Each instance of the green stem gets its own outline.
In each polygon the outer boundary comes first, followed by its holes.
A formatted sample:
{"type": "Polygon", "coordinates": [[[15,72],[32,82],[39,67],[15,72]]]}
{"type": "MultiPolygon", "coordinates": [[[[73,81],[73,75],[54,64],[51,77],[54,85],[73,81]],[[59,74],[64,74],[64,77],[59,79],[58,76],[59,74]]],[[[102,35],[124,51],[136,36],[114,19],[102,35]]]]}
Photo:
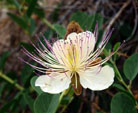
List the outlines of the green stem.
{"type": "Polygon", "coordinates": [[[71,103],[74,98],[75,97],[71,97],[69,101],[66,106],[64,106],[60,113],[63,113],[66,109],[70,103],[71,103]]]}
{"type": "MultiPolygon", "coordinates": [[[[116,65],[115,62],[111,61],[112,65],[113,64],[115,71],[118,75],[117,78],[124,86],[132,96],[134,99],[135,99],[133,94],[130,88],[132,88],[130,86],[125,83],[116,65]]],[[[135,101],[136,107],[138,110],[138,104],[136,100],[135,101]]]]}
{"type": "Polygon", "coordinates": [[[113,61],[110,62],[113,64],[115,71],[116,72],[118,76],[117,77],[120,82],[124,80],[123,79],[116,65],[113,61]]]}
{"type": "Polygon", "coordinates": [[[14,83],[16,82],[12,80],[12,79],[1,72],[0,73],[0,77],[4,79],[15,86],[18,90],[23,91],[24,89],[22,86],[17,83],[14,83]]]}
{"type": "Polygon", "coordinates": [[[13,5],[7,5],[1,4],[0,7],[0,9],[5,9],[3,8],[8,9],[15,9],[17,8],[13,5]]]}
{"type": "Polygon", "coordinates": [[[49,22],[47,19],[43,18],[42,19],[43,23],[47,25],[49,27],[55,31],[55,30],[54,26],[50,23],[49,22]]]}
{"type": "Polygon", "coordinates": [[[57,111],[63,98],[65,93],[65,91],[63,91],[60,96],[59,99],[58,105],[56,109],[56,111],[57,111]]]}
{"type": "Polygon", "coordinates": [[[138,103],[136,103],[136,108],[138,111],[138,103]]]}
{"type": "MultiPolygon", "coordinates": [[[[58,107],[57,105],[56,112],[60,106],[60,104],[62,100],[65,95],[68,95],[69,91],[70,93],[71,87],[68,87],[70,88],[62,92],[59,98],[58,107]]],[[[74,93],[70,96],[72,96],[72,98],[70,98],[68,105],[73,99],[73,95],[74,93]]],[[[62,112],[64,108],[64,110],[66,109],[65,105],[64,107],[62,110],[62,112]]],[[[66,106],[68,106],[67,104],[66,106]]]]}
{"type": "Polygon", "coordinates": [[[66,90],[62,92],[59,98],[59,101],[58,106],[59,106],[65,94],[66,90]]]}
{"type": "Polygon", "coordinates": [[[130,88],[124,81],[116,65],[113,61],[111,61],[114,67],[116,74],[117,72],[118,77],[117,78],[124,86],[129,92],[132,96],[133,95],[132,90],[131,92],[130,88]]]}

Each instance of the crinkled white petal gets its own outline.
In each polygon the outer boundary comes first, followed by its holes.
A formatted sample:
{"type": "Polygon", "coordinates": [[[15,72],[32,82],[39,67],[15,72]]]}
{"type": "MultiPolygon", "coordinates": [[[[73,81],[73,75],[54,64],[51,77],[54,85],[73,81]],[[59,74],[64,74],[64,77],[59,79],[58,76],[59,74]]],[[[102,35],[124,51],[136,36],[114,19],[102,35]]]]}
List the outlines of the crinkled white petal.
{"type": "Polygon", "coordinates": [[[78,35],[76,32],[72,32],[74,33],[70,33],[67,37],[66,41],[67,41],[69,44],[71,39],[72,41],[75,45],[75,41],[78,35]]]}
{"type": "Polygon", "coordinates": [[[89,31],[85,31],[87,32],[83,32],[78,34],[81,39],[83,39],[82,50],[82,52],[85,58],[85,55],[87,57],[90,52],[93,52],[95,45],[96,42],[94,41],[96,41],[93,33],[89,31]],[[88,53],[87,54],[87,52],[88,52],[88,53]]]}
{"type": "Polygon", "coordinates": [[[79,73],[80,75],[80,81],[81,85],[85,88],[88,88],[92,90],[103,90],[109,87],[114,81],[114,72],[113,68],[109,67],[111,66],[105,65],[107,66],[102,67],[100,72],[96,72],[92,70],[94,69],[87,70],[83,73],[79,73]]]}
{"type": "Polygon", "coordinates": [[[63,59],[64,55],[63,51],[64,53],[64,48],[63,50],[64,46],[64,40],[63,39],[61,40],[56,41],[53,45],[53,53],[58,61],[60,62],[58,63],[64,64],[63,59]]]}
{"type": "Polygon", "coordinates": [[[49,75],[43,75],[39,77],[38,78],[35,83],[35,86],[41,86],[39,87],[43,90],[41,91],[47,92],[53,94],[59,93],[63,91],[68,88],[69,88],[69,86],[71,82],[71,81],[68,75],[65,75],[65,73],[61,73],[55,72],[53,73],[52,73],[49,75]]]}
{"type": "Polygon", "coordinates": [[[81,59],[83,59],[83,60],[88,57],[88,56],[94,49],[95,45],[96,41],[95,43],[95,38],[93,33],[89,31],[85,31],[87,32],[82,32],[78,34],[73,32],[74,33],[72,33],[67,36],[67,40],[70,44],[70,40],[72,40],[72,43],[77,47],[75,48],[79,48],[80,49],[81,59]]]}
{"type": "Polygon", "coordinates": [[[72,65],[76,65],[76,68],[80,68],[78,67],[83,64],[80,64],[81,63],[87,60],[88,57],[91,52],[93,52],[95,44],[95,39],[94,34],[89,31],[85,31],[87,32],[83,32],[78,34],[74,32],[69,34],[70,35],[68,35],[66,40],[60,40],[56,41],[53,45],[53,51],[57,60],[59,61],[59,63],[65,66],[64,69],[67,70],[72,70],[72,65]]]}

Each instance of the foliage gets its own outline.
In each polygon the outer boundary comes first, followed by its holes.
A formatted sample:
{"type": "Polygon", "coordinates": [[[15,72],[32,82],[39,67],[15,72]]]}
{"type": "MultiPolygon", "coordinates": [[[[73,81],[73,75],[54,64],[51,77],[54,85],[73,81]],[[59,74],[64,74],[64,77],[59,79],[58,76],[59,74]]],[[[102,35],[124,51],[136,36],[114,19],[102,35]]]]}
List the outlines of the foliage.
{"type": "MultiPolygon", "coordinates": [[[[0,92],[0,103],[2,103],[2,106],[0,108],[0,113],[6,113],[9,111],[13,113],[19,113],[22,109],[22,112],[26,112],[26,108],[27,110],[28,106],[32,113],[54,113],[60,109],[63,113],[67,107],[71,103],[76,106],[77,104],[76,100],[74,98],[74,93],[71,88],[61,94],[54,95],[45,93],[44,94],[40,88],[35,86],[35,81],[38,77],[34,75],[34,69],[27,65],[24,65],[24,67],[21,72],[20,77],[21,83],[22,81],[22,85],[21,87],[18,83],[18,75],[15,73],[11,72],[7,75],[3,74],[5,69],[6,69],[5,64],[7,59],[10,55],[10,51],[7,51],[2,54],[0,58],[0,87],[1,85],[0,92]],[[17,92],[15,96],[11,98],[11,92],[13,91],[17,92]],[[6,87],[9,90],[5,90],[6,87]],[[33,96],[31,95],[35,95],[35,97],[33,96]]],[[[131,89],[131,84],[135,79],[138,73],[138,53],[134,54],[127,59],[126,59],[124,64],[123,67],[123,72],[120,73],[116,65],[116,63],[118,59],[118,55],[117,53],[111,58],[110,62],[109,60],[111,66],[113,67],[116,74],[116,80],[114,84],[113,83],[112,88],[118,89],[118,93],[114,95],[114,96],[111,100],[110,98],[111,103],[105,103],[111,106],[110,107],[111,113],[136,113],[136,107],[138,107],[137,101],[135,99],[133,93],[131,89]],[[130,84],[127,84],[128,81],[130,84]],[[126,82],[125,78],[127,78],[126,82]]],[[[63,39],[66,32],[66,28],[61,25],[57,24],[51,24],[47,21],[43,21],[45,19],[45,15],[44,11],[39,5],[37,0],[25,0],[21,1],[13,0],[6,0],[7,4],[9,4],[13,5],[18,12],[18,14],[14,13],[8,13],[8,16],[21,27],[24,31],[26,33],[31,37],[33,36],[37,27],[36,25],[36,21],[33,17],[32,15],[34,14],[38,16],[41,20],[48,25],[50,29],[46,35],[47,35],[47,39],[49,40],[51,35],[54,36],[56,32],[62,40],[63,39]]],[[[92,15],[78,11],[78,12],[72,14],[70,21],[74,20],[78,22],[83,29],[91,30],[93,31],[95,27],[96,23],[98,23],[99,31],[100,32],[99,37],[99,41],[103,34],[102,25],[104,24],[105,20],[101,15],[96,13],[92,15]]],[[[21,42],[21,46],[22,45],[29,51],[33,52],[35,50],[34,49],[30,44],[21,42]]],[[[111,54],[111,41],[104,51],[105,56],[111,54]]],[[[121,43],[117,42],[114,47],[113,52],[117,50],[121,43]]],[[[122,32],[122,28],[120,31],[122,32]]],[[[30,63],[34,64],[34,62],[30,63]]],[[[88,112],[89,110],[85,111],[88,112]]],[[[109,108],[108,111],[109,113],[109,108]]],[[[102,112],[97,112],[100,113],[102,112]]]]}
{"type": "Polygon", "coordinates": [[[124,66],[124,70],[125,76],[128,78],[126,79],[133,80],[135,78],[138,73],[138,53],[134,54],[125,61],[124,66]]]}

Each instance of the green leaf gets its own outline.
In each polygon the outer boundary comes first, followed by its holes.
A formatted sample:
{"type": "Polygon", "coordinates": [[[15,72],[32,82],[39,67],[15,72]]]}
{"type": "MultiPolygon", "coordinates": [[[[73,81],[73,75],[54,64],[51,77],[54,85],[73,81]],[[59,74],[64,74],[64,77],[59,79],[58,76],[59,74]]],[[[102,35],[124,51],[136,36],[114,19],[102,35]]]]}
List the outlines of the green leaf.
{"type": "Polygon", "coordinates": [[[15,5],[20,11],[21,7],[20,3],[16,0],[5,0],[10,4],[15,5]]]}
{"type": "Polygon", "coordinates": [[[34,52],[35,48],[30,44],[23,42],[21,42],[20,45],[27,49],[29,52],[34,52]]]}
{"type": "Polygon", "coordinates": [[[124,93],[131,98],[134,103],[135,101],[135,100],[133,96],[134,95],[132,95],[121,85],[116,83],[115,82],[112,86],[116,88],[121,92],[124,93]]]}
{"type": "Polygon", "coordinates": [[[99,14],[94,14],[90,16],[86,13],[85,13],[78,11],[79,12],[75,13],[72,15],[70,20],[73,21],[75,21],[79,23],[82,28],[82,29],[86,29],[86,27],[88,31],[89,30],[96,28],[95,27],[96,22],[98,22],[98,25],[100,28],[103,23],[103,19],[104,20],[102,16],[99,14]]]}
{"type": "Polygon", "coordinates": [[[104,22],[104,19],[102,15],[100,14],[94,13],[96,14],[91,15],[94,16],[94,20],[92,25],[92,29],[94,29],[96,24],[97,23],[98,23],[98,27],[100,30],[104,22]]]}
{"type": "Polygon", "coordinates": [[[138,53],[137,53],[135,54],[134,54],[128,58],[125,62],[123,67],[124,73],[128,80],[133,80],[136,76],[138,73],[138,53]]]}
{"type": "Polygon", "coordinates": [[[53,35],[54,31],[50,29],[46,30],[48,31],[45,31],[43,35],[44,35],[47,40],[50,40],[51,36],[53,35]]]}
{"type": "Polygon", "coordinates": [[[66,29],[62,26],[58,24],[54,24],[54,28],[58,34],[61,38],[64,38],[66,31],[66,29]]]}
{"type": "Polygon", "coordinates": [[[105,47],[107,51],[111,51],[112,47],[112,45],[109,41],[105,47]]]}
{"type": "MultiPolygon", "coordinates": [[[[51,15],[51,18],[53,22],[57,22],[59,18],[60,15],[59,14],[60,8],[62,7],[62,3],[60,2],[56,5],[56,9],[55,7],[51,15]]],[[[59,23],[60,23],[60,22],[59,21],[59,23]]]]}
{"type": "Polygon", "coordinates": [[[35,77],[32,77],[31,81],[31,85],[34,90],[40,95],[42,93],[44,92],[39,88],[41,87],[36,87],[35,84],[35,82],[38,77],[37,76],[33,76],[35,77]]]}
{"type": "Polygon", "coordinates": [[[29,33],[33,36],[33,35],[35,31],[35,26],[36,28],[35,24],[35,20],[31,18],[30,21],[30,29],[29,33]]]}
{"type": "Polygon", "coordinates": [[[6,52],[4,52],[0,58],[0,70],[3,70],[5,66],[5,63],[10,54],[10,52],[8,51],[6,52]]]}
{"type": "Polygon", "coordinates": [[[39,95],[35,101],[34,105],[34,109],[35,113],[55,113],[58,105],[59,97],[61,95],[58,94],[54,95],[45,93],[41,93],[43,94],[39,95]]]}
{"type": "Polygon", "coordinates": [[[121,85],[116,83],[115,82],[112,86],[116,88],[121,91],[126,91],[124,87],[121,85]]]}
{"type": "Polygon", "coordinates": [[[116,51],[119,47],[121,43],[119,42],[117,42],[114,46],[113,50],[116,51]]]}
{"type": "Polygon", "coordinates": [[[8,112],[9,108],[10,110],[12,106],[17,100],[16,99],[12,99],[12,100],[2,106],[0,110],[0,113],[4,113],[8,112]]]}
{"type": "Polygon", "coordinates": [[[20,4],[17,0],[13,0],[14,5],[20,10],[21,9],[21,5],[20,4]]]}
{"type": "MultiPolygon", "coordinates": [[[[22,82],[26,85],[27,82],[28,84],[29,79],[31,76],[34,70],[33,68],[26,64],[22,70],[21,73],[21,78],[22,82]]],[[[30,63],[33,64],[35,63],[30,63]]],[[[29,85],[30,85],[30,84],[29,83],[29,85]]]]}
{"type": "Polygon", "coordinates": [[[11,113],[14,113],[19,112],[20,108],[16,106],[19,104],[19,103],[22,97],[22,93],[24,92],[21,91],[19,92],[18,92],[14,98],[15,100],[16,98],[16,102],[11,106],[11,111],[10,109],[11,113]]]}
{"type": "MultiPolygon", "coordinates": [[[[17,105],[19,102],[20,98],[22,94],[22,91],[15,93],[17,94],[13,97],[11,98],[13,99],[9,99],[9,98],[11,95],[11,90],[8,94],[8,98],[7,96],[4,98],[7,98],[7,102],[6,100],[3,104],[2,102],[2,107],[0,109],[0,113],[9,113],[9,111],[12,113],[16,113],[12,111],[16,110],[15,109],[15,105],[17,110],[18,110],[19,106],[18,108],[17,105]]],[[[9,90],[5,90],[4,95],[5,97],[6,91],[7,91],[9,90]]],[[[8,86],[7,88],[9,89],[8,86]]],[[[13,92],[13,87],[12,90],[13,92]]],[[[19,112],[17,112],[17,113],[18,113],[19,112]]]]}
{"type": "Polygon", "coordinates": [[[120,24],[119,33],[121,36],[126,37],[126,38],[130,36],[133,30],[132,26],[128,23],[123,23],[125,24],[118,23],[120,24]]]}
{"type": "Polygon", "coordinates": [[[34,8],[34,12],[38,17],[43,18],[45,17],[45,14],[43,9],[39,8],[34,8]]]}
{"type": "Polygon", "coordinates": [[[30,17],[32,14],[36,5],[37,5],[37,0],[29,0],[31,1],[28,8],[27,12],[27,16],[30,17]]]}
{"type": "MultiPolygon", "coordinates": [[[[122,43],[118,42],[114,45],[113,51],[117,51],[117,50],[120,46],[120,44],[122,43]]],[[[115,53],[114,56],[114,61],[116,61],[117,57],[117,53],[115,53]]]]}
{"type": "Polygon", "coordinates": [[[31,2],[31,0],[25,0],[26,3],[30,4],[31,2]]]}
{"type": "Polygon", "coordinates": [[[86,27],[89,31],[91,28],[94,20],[94,16],[90,16],[86,13],[84,13],[79,11],[76,13],[72,14],[71,19],[69,20],[74,21],[75,21],[79,23],[79,25],[83,28],[81,29],[86,29],[86,27]]]}
{"type": "Polygon", "coordinates": [[[0,90],[0,99],[2,95],[2,93],[3,93],[6,86],[6,82],[1,82],[0,87],[1,87],[0,90]]]}
{"type": "Polygon", "coordinates": [[[8,13],[8,17],[9,15],[11,19],[16,22],[19,26],[25,30],[29,29],[28,28],[28,27],[27,23],[23,20],[25,19],[22,19],[22,18],[15,15],[16,14],[8,13]]]}
{"type": "Polygon", "coordinates": [[[111,53],[112,44],[109,42],[108,42],[103,51],[103,52],[105,56],[109,56],[111,53]]]}
{"type": "Polygon", "coordinates": [[[26,93],[25,92],[23,96],[26,103],[32,111],[33,112],[34,112],[33,109],[34,100],[26,93]]]}
{"type": "Polygon", "coordinates": [[[111,113],[137,113],[137,111],[135,107],[135,104],[130,97],[123,93],[117,93],[113,98],[111,102],[111,113]]]}

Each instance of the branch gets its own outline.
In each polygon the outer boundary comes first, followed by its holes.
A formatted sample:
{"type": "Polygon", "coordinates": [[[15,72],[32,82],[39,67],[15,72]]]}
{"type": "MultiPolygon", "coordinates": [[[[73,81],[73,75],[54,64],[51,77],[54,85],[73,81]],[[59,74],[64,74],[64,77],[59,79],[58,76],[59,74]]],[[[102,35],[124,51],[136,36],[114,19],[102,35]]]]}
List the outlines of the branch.
{"type": "Polygon", "coordinates": [[[114,16],[111,20],[106,28],[103,36],[105,35],[105,34],[111,27],[119,17],[123,11],[131,2],[131,0],[128,0],[128,1],[124,3],[124,4],[121,8],[116,14],[115,16],[114,14],[114,16]]]}
{"type": "Polygon", "coordinates": [[[4,79],[15,86],[18,90],[23,91],[25,89],[23,87],[10,78],[1,72],[0,73],[0,77],[4,79]]]}

